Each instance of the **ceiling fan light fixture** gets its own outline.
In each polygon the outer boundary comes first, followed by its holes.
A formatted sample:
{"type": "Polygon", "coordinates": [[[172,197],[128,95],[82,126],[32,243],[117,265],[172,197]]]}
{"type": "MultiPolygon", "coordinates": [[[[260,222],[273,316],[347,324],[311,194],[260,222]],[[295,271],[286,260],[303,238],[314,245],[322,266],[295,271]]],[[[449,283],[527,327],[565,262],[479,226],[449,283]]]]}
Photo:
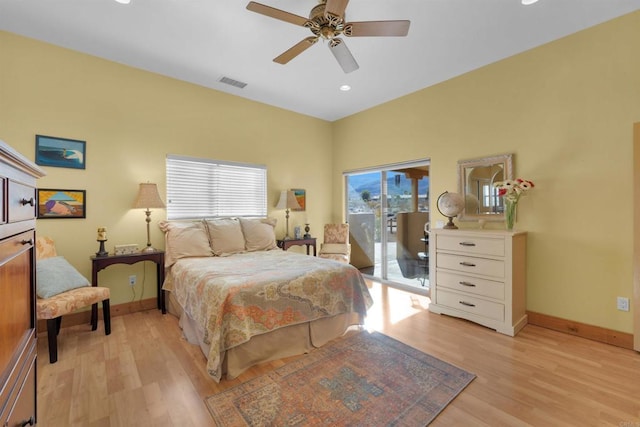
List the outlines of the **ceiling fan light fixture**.
{"type": "Polygon", "coordinates": [[[307,28],[312,32],[313,36],[305,38],[272,60],[277,63],[284,65],[307,49],[319,39],[326,40],[333,55],[345,73],[353,72],[359,68],[355,59],[340,36],[353,37],[407,36],[410,24],[409,20],[397,20],[346,22],[345,10],[350,0],[318,0],[319,4],[312,8],[308,18],[294,14],[259,3],[251,1],[246,5],[247,10],[273,18],[307,28]]]}

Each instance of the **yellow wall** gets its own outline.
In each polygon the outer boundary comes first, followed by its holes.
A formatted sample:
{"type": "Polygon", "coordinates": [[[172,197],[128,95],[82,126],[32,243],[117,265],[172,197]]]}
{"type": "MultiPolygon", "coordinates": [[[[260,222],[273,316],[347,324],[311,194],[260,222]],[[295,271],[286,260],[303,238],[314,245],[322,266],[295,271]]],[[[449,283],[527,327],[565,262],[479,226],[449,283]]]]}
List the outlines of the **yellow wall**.
{"type": "MultiPolygon", "coordinates": [[[[640,51],[640,12],[636,12],[369,110],[334,123],[334,216],[342,213],[341,185],[337,176],[341,171],[417,158],[431,158],[431,210],[436,212],[434,203],[440,193],[457,189],[456,165],[459,160],[511,152],[515,154],[515,175],[535,182],[536,188],[520,201],[516,227],[528,230],[528,310],[626,332],[632,332],[632,313],[616,311],[616,296],[632,297],[632,124],[640,120],[640,57],[634,53],[640,51]]],[[[478,226],[472,223],[462,223],[467,227],[478,226]]]]}
{"type": "MultiPolygon", "coordinates": [[[[106,226],[108,231],[107,249],[112,252],[114,244],[138,243],[143,248],[146,243],[146,225],[143,210],[130,210],[140,182],[157,182],[162,196],[165,191],[165,155],[174,154],[267,164],[270,214],[278,219],[277,236],[284,236],[284,212],[274,210],[280,190],[287,188],[302,188],[307,190],[307,212],[291,212],[290,229],[309,220],[315,236],[331,216],[331,189],[330,185],[332,154],[330,123],[164,77],[0,31],[0,138],[30,159],[34,159],[36,133],[86,141],[86,170],[44,167],[48,175],[37,182],[40,188],[82,189],[87,191],[87,219],[43,219],[37,221],[37,233],[54,237],[59,251],[87,277],[91,274],[89,257],[99,249],[96,240],[98,226],[106,226]]],[[[128,274],[138,274],[136,301],[140,298],[145,263],[147,276],[143,298],[153,298],[155,294],[155,267],[147,262],[130,266],[124,265],[114,266],[100,273],[100,283],[111,287],[113,304],[132,301],[133,297],[127,281],[128,274]]],[[[157,209],[152,212],[152,243],[159,248],[164,247],[163,237],[156,224],[167,216],[164,210],[157,209]]]]}
{"type": "MultiPolygon", "coordinates": [[[[313,234],[321,237],[321,223],[343,219],[342,171],[420,158],[431,158],[431,196],[457,189],[456,161],[513,151],[517,176],[533,180],[537,186],[519,205],[517,227],[529,230],[528,310],[631,333],[632,316],[615,309],[615,296],[632,297],[632,126],[640,117],[640,11],[333,123],[321,121],[6,33],[0,32],[0,138],[33,159],[35,133],[87,140],[87,170],[49,168],[38,186],[87,190],[87,220],[38,220],[38,234],[55,237],[60,250],[87,276],[90,272],[89,256],[97,250],[96,227],[105,225],[109,231],[108,249],[117,243],[145,243],[144,213],[130,209],[139,182],[156,181],[164,193],[164,157],[168,153],[268,164],[270,205],[282,188],[307,188],[308,213],[292,213],[291,226],[301,224],[308,215],[313,234]]],[[[101,282],[111,287],[115,304],[132,300],[125,276],[143,272],[140,266],[118,266],[101,273],[101,282]]],[[[163,247],[160,231],[153,227],[152,241],[156,247],[163,247]]],[[[145,287],[145,298],[155,297],[154,280],[145,287]]],[[[283,212],[272,212],[280,221],[278,235],[284,234],[283,212]]],[[[154,224],[166,216],[163,210],[153,211],[154,224]]]]}

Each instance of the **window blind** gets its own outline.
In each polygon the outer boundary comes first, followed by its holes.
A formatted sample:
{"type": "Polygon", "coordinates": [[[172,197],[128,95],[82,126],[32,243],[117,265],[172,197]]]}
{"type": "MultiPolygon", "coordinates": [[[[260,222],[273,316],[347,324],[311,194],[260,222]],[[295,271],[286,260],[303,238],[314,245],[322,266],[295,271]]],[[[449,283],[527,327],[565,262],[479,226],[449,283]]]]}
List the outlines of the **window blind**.
{"type": "Polygon", "coordinates": [[[267,189],[266,166],[260,165],[237,163],[172,155],[168,155],[166,161],[167,203],[167,218],[171,220],[210,217],[263,217],[267,215],[267,189]]]}

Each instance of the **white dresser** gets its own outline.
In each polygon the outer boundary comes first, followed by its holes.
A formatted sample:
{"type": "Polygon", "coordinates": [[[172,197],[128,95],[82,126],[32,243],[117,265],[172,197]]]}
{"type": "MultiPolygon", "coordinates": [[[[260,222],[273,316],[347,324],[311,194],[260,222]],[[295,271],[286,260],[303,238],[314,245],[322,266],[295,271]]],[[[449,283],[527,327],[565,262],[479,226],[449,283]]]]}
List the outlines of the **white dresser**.
{"type": "Polygon", "coordinates": [[[432,229],[430,236],[430,286],[431,298],[430,311],[466,319],[484,325],[501,333],[513,336],[527,324],[526,306],[526,232],[492,230],[432,229]]]}

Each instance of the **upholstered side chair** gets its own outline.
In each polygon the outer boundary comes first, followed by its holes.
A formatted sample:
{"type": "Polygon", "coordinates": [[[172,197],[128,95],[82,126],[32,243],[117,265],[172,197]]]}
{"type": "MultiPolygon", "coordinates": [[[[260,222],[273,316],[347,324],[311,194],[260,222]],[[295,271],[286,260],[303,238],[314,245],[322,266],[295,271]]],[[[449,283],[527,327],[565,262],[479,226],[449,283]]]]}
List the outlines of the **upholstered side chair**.
{"type": "Polygon", "coordinates": [[[325,224],[324,229],[324,240],[317,255],[322,258],[332,259],[338,261],[346,263],[350,263],[351,246],[349,242],[349,224],[343,223],[339,224],[325,224]]]}
{"type": "Polygon", "coordinates": [[[36,257],[38,289],[36,303],[37,319],[46,319],[50,362],[54,364],[57,360],[57,337],[60,331],[62,316],[87,306],[91,305],[91,322],[92,330],[96,330],[98,321],[98,303],[102,301],[105,335],[109,335],[111,331],[110,316],[110,288],[91,286],[86,279],[61,257],[58,257],[53,240],[47,237],[37,237],[36,242],[36,257]],[[48,272],[40,271],[42,277],[38,277],[39,263],[46,264],[55,259],[59,261],[55,267],[50,267],[48,272]],[[53,278],[62,278],[62,284],[52,283],[53,278]],[[51,295],[43,298],[39,294],[51,295]]]}

